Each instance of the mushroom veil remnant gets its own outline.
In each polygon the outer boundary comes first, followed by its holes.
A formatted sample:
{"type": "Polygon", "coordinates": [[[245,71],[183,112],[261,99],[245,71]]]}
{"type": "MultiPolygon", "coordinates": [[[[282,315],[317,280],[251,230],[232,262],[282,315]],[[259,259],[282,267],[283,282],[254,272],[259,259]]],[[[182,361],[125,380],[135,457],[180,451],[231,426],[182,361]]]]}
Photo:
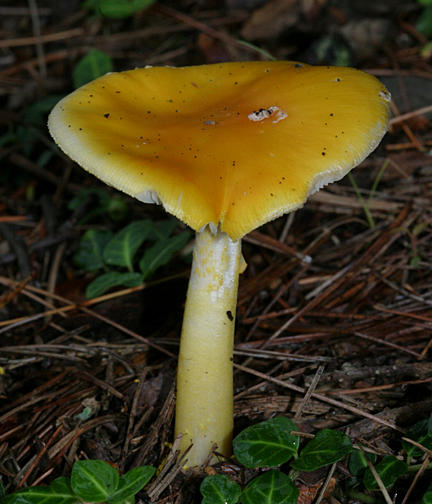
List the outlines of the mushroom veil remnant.
{"type": "Polygon", "coordinates": [[[49,116],[49,131],[63,151],[84,168],[108,184],[146,203],[158,203],[197,232],[181,337],[177,383],[176,434],[182,434],[182,450],[193,444],[187,455],[188,466],[200,465],[207,457],[213,444],[222,455],[230,456],[233,424],[233,392],[232,369],[234,326],[239,273],[245,268],[240,243],[245,234],[268,221],[302,206],[309,195],[329,183],[341,178],[376,148],[387,129],[390,94],[376,78],[358,70],[340,67],[315,67],[294,62],[281,61],[213,64],[180,68],[153,67],[109,74],[81,87],[59,102],[49,116]]]}

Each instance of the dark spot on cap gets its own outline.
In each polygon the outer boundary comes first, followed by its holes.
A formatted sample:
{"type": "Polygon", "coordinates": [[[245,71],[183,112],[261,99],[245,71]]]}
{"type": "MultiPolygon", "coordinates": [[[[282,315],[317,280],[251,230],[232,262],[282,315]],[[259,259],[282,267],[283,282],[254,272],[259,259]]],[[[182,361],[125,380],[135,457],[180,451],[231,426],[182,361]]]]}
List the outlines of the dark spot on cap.
{"type": "Polygon", "coordinates": [[[105,113],[104,116],[105,118],[109,118],[110,114],[111,113],[105,113]]]}
{"type": "Polygon", "coordinates": [[[226,313],[227,316],[230,321],[233,321],[233,317],[232,312],[228,310],[226,313]]]}

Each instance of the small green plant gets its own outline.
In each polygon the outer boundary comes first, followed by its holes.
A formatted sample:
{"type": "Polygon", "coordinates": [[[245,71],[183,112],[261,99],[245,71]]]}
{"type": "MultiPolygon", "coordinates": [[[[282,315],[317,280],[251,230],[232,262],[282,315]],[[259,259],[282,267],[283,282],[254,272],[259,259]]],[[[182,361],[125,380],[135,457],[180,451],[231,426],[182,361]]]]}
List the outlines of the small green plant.
{"type": "Polygon", "coordinates": [[[416,26],[417,31],[421,33],[426,36],[428,40],[424,46],[421,51],[421,56],[425,59],[430,59],[432,52],[432,0],[418,0],[418,3],[424,7],[417,21],[416,26]]]}
{"type": "MultiPolygon", "coordinates": [[[[292,432],[298,431],[296,426],[289,418],[277,417],[246,428],[233,441],[234,456],[240,464],[251,469],[266,469],[266,471],[251,480],[243,490],[238,484],[225,475],[217,475],[206,477],[201,484],[200,490],[203,497],[202,504],[263,504],[297,504],[299,491],[295,484],[299,472],[311,472],[339,461],[349,454],[349,469],[352,476],[345,487],[347,495],[354,497],[360,502],[377,502],[372,492],[379,491],[379,484],[369,466],[373,464],[378,477],[386,488],[390,488],[401,477],[418,470],[421,465],[416,462],[424,454],[421,449],[407,441],[403,441],[402,446],[406,454],[406,461],[390,455],[386,455],[378,460],[377,456],[354,447],[349,437],[337,430],[325,429],[318,432],[298,453],[301,438],[292,432]]],[[[414,425],[407,433],[408,438],[428,449],[432,448],[432,414],[430,420],[424,420],[414,425]]],[[[432,504],[432,484],[423,497],[422,504],[432,504]]],[[[432,463],[427,467],[432,470],[432,463]]]]}
{"type": "Polygon", "coordinates": [[[432,36],[432,0],[418,0],[418,3],[424,7],[423,11],[421,12],[420,16],[417,21],[416,27],[418,31],[430,39],[432,36]]]}
{"type": "Polygon", "coordinates": [[[75,66],[73,72],[73,79],[74,87],[77,88],[113,70],[113,63],[111,57],[106,53],[96,49],[91,49],[75,66]]]}
{"type": "Polygon", "coordinates": [[[87,211],[84,217],[80,218],[80,224],[82,225],[93,221],[100,217],[107,216],[111,220],[115,222],[120,222],[126,218],[128,213],[128,206],[124,197],[119,193],[112,193],[102,188],[94,187],[80,190],[70,201],[68,205],[69,210],[77,210],[89,197],[93,196],[95,203],[87,211]]]}
{"type": "Polygon", "coordinates": [[[83,4],[84,7],[90,9],[97,15],[113,19],[120,19],[128,17],[140,10],[150,7],[157,0],[86,0],[83,4]]]}
{"type": "Polygon", "coordinates": [[[268,470],[250,481],[242,491],[239,485],[227,477],[211,476],[204,479],[200,488],[203,498],[203,504],[236,504],[239,500],[243,504],[296,504],[299,495],[299,491],[294,482],[299,471],[312,471],[342,459],[352,451],[352,444],[349,437],[338,431],[326,429],[321,431],[298,452],[300,441],[299,436],[291,433],[297,430],[296,425],[286,417],[277,417],[247,428],[236,437],[233,442],[234,454],[239,463],[248,468],[276,468],[291,461],[289,475],[279,469],[268,470]]]}
{"type": "Polygon", "coordinates": [[[85,232],[80,241],[74,260],[78,267],[86,271],[95,273],[104,272],[98,276],[87,286],[86,293],[87,298],[97,297],[113,287],[118,286],[134,287],[141,284],[160,267],[168,263],[174,254],[184,248],[190,238],[190,234],[187,230],[178,234],[172,234],[177,223],[173,219],[158,223],[154,223],[150,220],[142,220],[134,221],[114,234],[108,230],[99,230],[91,229],[85,232]],[[138,255],[137,253],[144,242],[148,242],[148,246],[138,255]]]}
{"type": "Polygon", "coordinates": [[[73,504],[96,503],[119,504],[134,504],[136,494],[151,480],[157,468],[151,466],[142,466],[135,468],[120,476],[117,470],[107,463],[100,460],[84,460],[76,462],[73,466],[70,478],[64,477],[57,478],[48,486],[36,486],[27,488],[0,498],[0,504],[73,504]]]}

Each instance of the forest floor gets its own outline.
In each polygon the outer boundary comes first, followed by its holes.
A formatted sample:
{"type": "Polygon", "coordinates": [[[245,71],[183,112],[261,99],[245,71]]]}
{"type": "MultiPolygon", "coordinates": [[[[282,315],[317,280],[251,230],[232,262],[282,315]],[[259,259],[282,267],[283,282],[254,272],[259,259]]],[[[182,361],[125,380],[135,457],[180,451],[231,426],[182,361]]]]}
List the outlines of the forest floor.
{"type": "MultiPolygon", "coordinates": [[[[246,427],[275,416],[291,417],[301,433],[313,434],[322,429],[340,429],[381,458],[387,455],[406,460],[400,440],[412,426],[432,414],[432,137],[429,118],[432,111],[432,48],[417,24],[425,9],[420,3],[403,1],[249,0],[159,2],[117,20],[96,13],[103,1],[87,2],[87,9],[79,1],[18,0],[0,5],[0,159],[0,476],[7,494],[31,485],[48,484],[57,476],[68,475],[76,459],[103,459],[123,471],[143,464],[168,467],[137,498],[140,503],[200,503],[199,485],[204,475],[216,471],[244,483],[252,474],[232,459],[198,473],[184,473],[172,454],[176,358],[190,262],[191,233],[187,245],[137,287],[117,287],[90,300],[85,297],[86,288],[97,275],[77,262],[85,231],[118,232],[131,221],[149,219],[160,224],[172,222],[160,206],[143,204],[104,185],[59,153],[46,128],[46,115],[58,99],[71,91],[82,76],[78,64],[92,48],[104,53],[115,71],[150,65],[182,66],[227,61],[264,60],[267,53],[278,59],[302,61],[313,64],[355,66],[376,75],[392,92],[392,120],[382,144],[347,178],[316,193],[302,209],[267,224],[243,238],[243,254],[248,265],[240,280],[235,343],[235,435],[246,427]]],[[[322,484],[329,485],[323,503],[389,502],[381,490],[349,489],[351,477],[346,460],[339,462],[329,480],[327,468],[298,476],[299,504],[315,503],[322,484]]],[[[420,503],[432,477],[430,436],[421,454],[408,462],[416,466],[387,490],[392,502],[420,503]]],[[[187,227],[177,222],[173,235],[183,233],[187,227]]]]}

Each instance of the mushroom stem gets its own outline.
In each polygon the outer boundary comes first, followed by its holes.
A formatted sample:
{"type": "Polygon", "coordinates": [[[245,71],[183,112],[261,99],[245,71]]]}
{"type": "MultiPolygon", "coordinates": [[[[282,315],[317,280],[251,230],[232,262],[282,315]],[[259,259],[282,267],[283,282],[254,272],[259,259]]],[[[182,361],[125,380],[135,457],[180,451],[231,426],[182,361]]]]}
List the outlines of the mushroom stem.
{"type": "Polygon", "coordinates": [[[231,445],[233,425],[233,344],[236,306],[239,274],[242,270],[241,241],[233,241],[226,233],[218,231],[215,235],[206,227],[203,231],[197,232],[184,316],[179,355],[177,379],[176,435],[183,434],[180,446],[181,452],[193,445],[187,456],[187,467],[199,466],[206,460],[213,445],[217,444],[217,451],[227,456],[231,455],[231,445]]]}

